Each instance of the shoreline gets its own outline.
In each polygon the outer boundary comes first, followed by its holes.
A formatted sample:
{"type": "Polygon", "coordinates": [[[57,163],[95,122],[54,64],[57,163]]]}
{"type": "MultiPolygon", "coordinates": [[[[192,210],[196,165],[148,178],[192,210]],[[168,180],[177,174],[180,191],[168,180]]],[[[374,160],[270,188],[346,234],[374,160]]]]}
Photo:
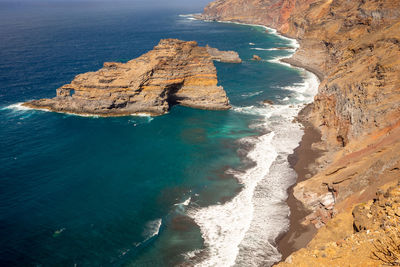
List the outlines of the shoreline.
{"type": "MultiPolygon", "coordinates": [[[[311,145],[321,140],[321,133],[311,123],[307,121],[307,117],[311,110],[313,101],[302,108],[295,118],[302,125],[304,133],[298,146],[294,149],[293,153],[288,155],[288,161],[290,166],[295,172],[297,176],[295,183],[287,188],[287,196],[286,203],[290,210],[288,217],[289,223],[289,229],[285,232],[280,234],[275,240],[276,247],[281,255],[281,259],[273,264],[274,265],[283,261],[294,252],[302,248],[306,247],[315,235],[318,230],[312,225],[303,226],[302,222],[310,213],[299,200],[294,197],[293,190],[298,183],[307,179],[312,175],[312,171],[307,167],[312,163],[316,161],[322,155],[323,151],[314,150],[311,145]]],[[[290,40],[291,44],[294,48],[294,52],[290,56],[278,59],[276,63],[287,65],[294,68],[299,68],[311,73],[317,77],[319,83],[324,80],[324,74],[318,70],[304,64],[292,58],[296,51],[300,48],[300,44],[297,39],[288,37],[280,33],[276,30],[265,25],[245,23],[234,21],[214,21],[212,22],[228,23],[251,26],[262,27],[270,34],[274,34],[284,39],[290,40]]],[[[198,16],[194,19],[201,19],[198,16]]]]}
{"type": "MultiPolygon", "coordinates": [[[[307,167],[312,163],[322,156],[323,151],[314,150],[311,145],[321,140],[321,134],[318,129],[313,126],[307,119],[312,107],[313,101],[301,109],[295,118],[302,125],[304,133],[298,146],[295,148],[293,153],[288,156],[288,160],[291,168],[296,172],[297,177],[296,182],[287,189],[288,196],[286,203],[290,210],[289,219],[289,230],[279,235],[275,240],[276,246],[282,258],[273,265],[283,261],[294,252],[302,248],[305,248],[315,235],[318,232],[314,225],[303,226],[302,222],[310,213],[299,200],[296,199],[293,193],[294,187],[300,182],[309,179],[313,172],[307,167]]],[[[318,79],[319,83],[323,81],[325,75],[317,69],[307,66],[299,61],[293,59],[293,56],[300,47],[300,44],[297,39],[288,37],[280,33],[275,29],[265,25],[236,22],[234,21],[215,21],[221,23],[229,23],[242,25],[264,27],[269,34],[274,34],[285,39],[290,40],[295,50],[290,56],[278,59],[279,64],[287,64],[294,68],[299,68],[314,74],[318,79]]]]}
{"type": "Polygon", "coordinates": [[[313,149],[312,145],[317,142],[321,141],[321,134],[306,118],[311,110],[313,104],[309,104],[299,112],[297,119],[303,126],[304,130],[304,134],[299,145],[288,158],[291,168],[297,173],[297,179],[295,184],[288,188],[288,198],[286,202],[290,209],[290,213],[289,217],[290,223],[288,231],[280,235],[276,240],[277,248],[282,255],[282,259],[279,262],[283,261],[294,252],[302,248],[306,247],[315,235],[317,230],[312,224],[305,226],[302,223],[305,217],[310,214],[310,211],[306,209],[302,203],[294,197],[293,191],[295,186],[300,182],[309,179],[309,175],[313,175],[313,171],[308,166],[313,163],[322,155],[323,151],[313,149]]]}
{"type": "Polygon", "coordinates": [[[312,73],[317,76],[320,82],[321,82],[324,80],[325,76],[323,73],[316,69],[312,67],[306,65],[297,60],[296,60],[291,57],[289,58],[284,58],[280,59],[281,62],[289,64],[292,66],[304,69],[312,73]]]}

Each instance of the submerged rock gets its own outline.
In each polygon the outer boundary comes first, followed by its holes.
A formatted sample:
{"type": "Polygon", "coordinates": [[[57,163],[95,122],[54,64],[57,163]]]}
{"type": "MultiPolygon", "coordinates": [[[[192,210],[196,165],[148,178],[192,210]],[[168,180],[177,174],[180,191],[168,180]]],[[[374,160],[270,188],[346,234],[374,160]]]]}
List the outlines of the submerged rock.
{"type": "Polygon", "coordinates": [[[35,100],[22,104],[32,108],[47,109],[52,111],[105,116],[120,116],[138,113],[145,113],[153,115],[161,115],[165,113],[175,104],[197,108],[215,110],[225,110],[230,108],[229,101],[223,88],[218,85],[216,70],[212,60],[218,60],[224,62],[241,63],[238,53],[230,51],[222,51],[208,47],[199,47],[197,43],[193,41],[187,42],[175,39],[164,39],[151,51],[126,63],[106,62],[101,70],[77,75],[72,82],[57,89],[57,97],[50,99],[35,100]]]}
{"type": "Polygon", "coordinates": [[[266,99],[266,100],[263,101],[264,104],[273,105],[274,105],[274,102],[271,100],[266,99]]]}
{"type": "Polygon", "coordinates": [[[253,55],[252,60],[259,61],[261,60],[261,57],[257,55],[253,55]]]}
{"type": "Polygon", "coordinates": [[[237,52],[233,51],[221,51],[215,48],[209,47],[207,44],[206,49],[207,47],[207,51],[211,56],[213,60],[215,60],[227,63],[241,63],[242,61],[239,56],[237,52]]]}

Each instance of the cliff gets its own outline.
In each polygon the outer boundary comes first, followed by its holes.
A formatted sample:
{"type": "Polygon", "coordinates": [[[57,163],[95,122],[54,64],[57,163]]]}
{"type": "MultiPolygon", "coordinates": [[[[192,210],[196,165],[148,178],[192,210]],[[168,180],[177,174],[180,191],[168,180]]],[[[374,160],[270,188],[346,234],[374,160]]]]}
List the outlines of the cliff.
{"type": "Polygon", "coordinates": [[[217,0],[219,1],[212,2],[206,6],[202,15],[201,18],[206,20],[225,21],[230,21],[254,24],[264,25],[275,28],[282,32],[286,32],[289,27],[288,20],[291,14],[295,11],[300,11],[305,9],[315,0],[217,0]]]}
{"type": "Polygon", "coordinates": [[[172,105],[177,104],[190,107],[205,109],[222,110],[230,108],[229,101],[223,88],[217,85],[217,75],[213,60],[232,63],[241,63],[238,53],[230,51],[220,51],[214,48],[206,47],[199,47],[195,41],[187,42],[174,39],[166,39],[160,41],[158,45],[151,51],[126,63],[106,62],[101,70],[77,75],[72,82],[57,89],[57,97],[50,99],[35,100],[23,104],[32,108],[47,109],[52,111],[107,116],[120,116],[138,113],[147,113],[153,115],[160,115],[166,113],[172,105]]]}
{"type": "MultiPolygon", "coordinates": [[[[312,212],[302,223],[315,225],[319,230],[316,238],[329,227],[331,234],[341,234],[341,225],[329,222],[350,213],[354,206],[373,198],[378,188],[399,178],[400,153],[400,0],[356,0],[352,1],[342,0],[280,0],[220,0],[207,5],[202,16],[203,19],[234,21],[264,25],[276,28],[284,35],[295,38],[299,41],[300,47],[291,59],[286,61],[315,72],[322,80],[307,120],[322,133],[322,141],[312,146],[327,152],[308,168],[312,177],[294,186],[294,195],[312,212]]],[[[316,258],[304,251],[295,254],[289,260],[299,266],[308,266],[316,258]]],[[[313,247],[313,240],[307,249],[313,247]]],[[[360,265],[356,262],[350,263],[354,265],[360,265]]]]}

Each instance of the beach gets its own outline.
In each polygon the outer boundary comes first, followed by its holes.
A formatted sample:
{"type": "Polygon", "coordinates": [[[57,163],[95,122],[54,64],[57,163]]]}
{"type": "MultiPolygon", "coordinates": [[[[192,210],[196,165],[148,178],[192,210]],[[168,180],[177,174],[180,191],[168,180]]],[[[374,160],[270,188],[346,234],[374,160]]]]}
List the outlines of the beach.
{"type": "MultiPolygon", "coordinates": [[[[309,243],[316,233],[316,228],[311,224],[305,226],[301,223],[310,212],[303,206],[303,204],[294,197],[293,192],[295,184],[288,189],[288,195],[287,203],[290,208],[290,225],[289,230],[278,238],[277,242],[279,250],[282,255],[282,260],[284,260],[293,252],[305,247],[309,243]]],[[[314,172],[308,166],[316,161],[315,160],[321,156],[322,151],[316,150],[312,148],[313,144],[320,141],[321,135],[318,130],[313,127],[306,119],[306,117],[313,105],[309,105],[301,111],[297,117],[298,121],[304,126],[304,134],[299,145],[295,150],[293,154],[288,157],[292,167],[295,171],[297,175],[297,183],[305,180],[311,176],[314,172]]]]}

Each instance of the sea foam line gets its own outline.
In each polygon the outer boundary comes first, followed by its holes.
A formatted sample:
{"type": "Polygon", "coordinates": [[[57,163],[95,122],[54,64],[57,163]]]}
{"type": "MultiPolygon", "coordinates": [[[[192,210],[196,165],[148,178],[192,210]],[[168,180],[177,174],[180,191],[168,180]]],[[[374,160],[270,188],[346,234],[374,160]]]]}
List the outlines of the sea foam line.
{"type": "Polygon", "coordinates": [[[162,219],[157,219],[155,220],[149,221],[146,225],[143,234],[146,238],[144,241],[145,242],[155,236],[158,235],[162,224],[162,219]]]}
{"type": "MultiPolygon", "coordinates": [[[[53,112],[70,116],[86,117],[93,118],[108,117],[106,116],[87,114],[81,114],[69,112],[62,112],[52,111],[48,109],[42,108],[33,108],[25,106],[22,105],[26,102],[17,102],[19,103],[12,104],[5,107],[1,108],[1,110],[10,110],[18,112],[35,111],[37,110],[47,112],[53,112]]],[[[150,122],[155,118],[149,113],[140,112],[138,113],[134,113],[130,114],[130,116],[137,117],[144,117],[148,119],[148,122],[150,122]]]]}
{"type": "Polygon", "coordinates": [[[264,51],[289,51],[294,49],[296,48],[287,49],[271,48],[249,48],[253,50],[264,51]]]}
{"type": "MultiPolygon", "coordinates": [[[[243,184],[243,190],[230,201],[222,205],[215,205],[199,209],[192,208],[188,213],[200,227],[205,244],[208,250],[208,257],[196,265],[199,266],[231,266],[235,264],[239,266],[269,266],[280,260],[281,256],[275,245],[275,239],[289,228],[289,208],[286,203],[287,195],[287,189],[296,181],[296,175],[289,165],[287,158],[298,145],[303,134],[301,125],[292,122],[305,103],[311,102],[317,91],[319,82],[315,75],[303,70],[304,82],[284,89],[292,91],[295,96],[290,104],[259,107],[233,107],[234,112],[250,113],[263,116],[263,122],[253,127],[262,127],[271,132],[256,138],[243,138],[240,142],[253,144],[254,148],[247,156],[256,163],[255,167],[249,169],[244,173],[235,175],[239,182],[243,184]]],[[[231,23],[243,25],[263,27],[271,33],[289,41],[294,49],[290,51],[294,52],[299,46],[296,40],[282,36],[274,29],[261,25],[224,21],[220,23],[231,23]]],[[[292,66],[279,60],[290,56],[276,58],[270,62],[292,66]]]]}

